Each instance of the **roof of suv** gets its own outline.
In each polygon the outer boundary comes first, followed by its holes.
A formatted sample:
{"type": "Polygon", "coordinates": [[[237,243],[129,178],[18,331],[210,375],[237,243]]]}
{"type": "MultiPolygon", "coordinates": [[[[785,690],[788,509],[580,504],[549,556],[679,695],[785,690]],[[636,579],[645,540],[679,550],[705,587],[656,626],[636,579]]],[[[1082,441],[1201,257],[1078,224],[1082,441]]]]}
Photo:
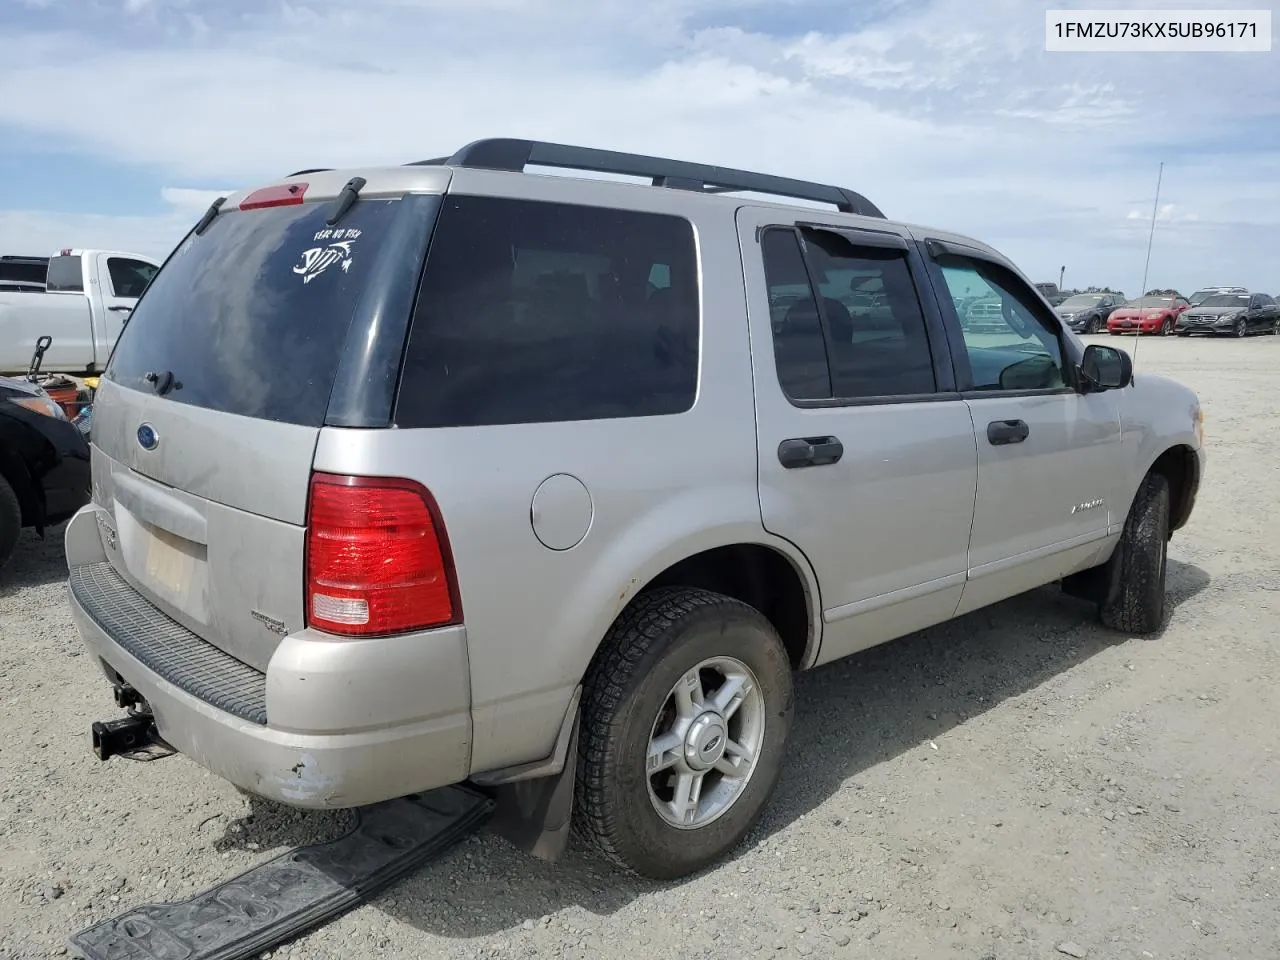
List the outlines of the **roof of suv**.
{"type": "Polygon", "coordinates": [[[645,178],[649,184],[584,177],[577,182],[596,188],[626,192],[651,190],[656,187],[681,191],[681,202],[741,206],[745,203],[793,211],[801,206],[796,201],[834,205],[837,215],[847,216],[851,223],[875,230],[877,223],[890,223],[914,231],[925,231],[937,239],[965,244],[1007,263],[1005,256],[982,242],[950,231],[890,220],[864,195],[848,188],[737,169],[650,156],[521,139],[495,138],[471,142],[452,155],[402,165],[344,169],[312,168],[297,171],[273,183],[233,193],[214,207],[226,203],[229,208],[253,202],[256,196],[272,196],[303,182],[307,199],[335,199],[350,187],[362,197],[394,196],[409,192],[444,193],[457,173],[469,178],[540,176],[525,167],[546,168],[645,178]],[[782,199],[773,202],[734,195],[744,193],[775,196],[782,199]]]}

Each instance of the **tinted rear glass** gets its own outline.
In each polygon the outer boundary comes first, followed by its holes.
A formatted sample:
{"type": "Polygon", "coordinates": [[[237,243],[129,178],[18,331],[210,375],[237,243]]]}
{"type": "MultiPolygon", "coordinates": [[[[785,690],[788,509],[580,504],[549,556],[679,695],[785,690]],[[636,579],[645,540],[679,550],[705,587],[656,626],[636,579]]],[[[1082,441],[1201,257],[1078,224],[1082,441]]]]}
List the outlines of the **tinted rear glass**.
{"type": "Polygon", "coordinates": [[[58,256],[50,259],[47,272],[46,289],[52,292],[84,292],[82,260],[80,256],[58,256]]]}
{"type": "Polygon", "coordinates": [[[0,258],[0,283],[45,284],[48,266],[47,260],[11,258],[0,258]]]}
{"type": "Polygon", "coordinates": [[[692,225],[686,220],[669,215],[523,200],[452,196],[445,199],[432,241],[407,350],[395,418],[401,427],[487,425],[648,416],[680,413],[692,407],[696,393],[699,327],[697,263],[692,225]]]}
{"type": "Polygon", "coordinates": [[[334,229],[324,223],[333,206],[326,202],[221,214],[203,235],[186,240],[145,289],[121,335],[106,372],[107,378],[134,389],[151,390],[146,374],[173,372],[175,387],[166,395],[171,401],[257,418],[319,427],[323,420],[354,309],[370,275],[399,200],[359,200],[334,229]]]}

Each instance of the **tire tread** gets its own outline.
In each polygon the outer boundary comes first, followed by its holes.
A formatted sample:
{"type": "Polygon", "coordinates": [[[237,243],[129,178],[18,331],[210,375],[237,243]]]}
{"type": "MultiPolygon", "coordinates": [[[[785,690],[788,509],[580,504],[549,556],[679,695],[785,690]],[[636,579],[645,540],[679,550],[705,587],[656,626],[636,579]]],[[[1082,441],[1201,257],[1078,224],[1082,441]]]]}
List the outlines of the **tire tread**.
{"type": "Polygon", "coordinates": [[[1169,523],[1170,488],[1167,480],[1162,474],[1152,473],[1146,476],[1133,502],[1113,561],[1112,588],[1100,605],[1099,614],[1104,625],[1111,629],[1131,634],[1147,634],[1157,631],[1163,624],[1165,609],[1165,584],[1160,570],[1168,564],[1160,558],[1166,548],[1169,523]]]}
{"type": "Polygon", "coordinates": [[[22,509],[16,493],[4,477],[0,475],[0,568],[4,567],[12,557],[20,537],[22,526],[22,509]]]}

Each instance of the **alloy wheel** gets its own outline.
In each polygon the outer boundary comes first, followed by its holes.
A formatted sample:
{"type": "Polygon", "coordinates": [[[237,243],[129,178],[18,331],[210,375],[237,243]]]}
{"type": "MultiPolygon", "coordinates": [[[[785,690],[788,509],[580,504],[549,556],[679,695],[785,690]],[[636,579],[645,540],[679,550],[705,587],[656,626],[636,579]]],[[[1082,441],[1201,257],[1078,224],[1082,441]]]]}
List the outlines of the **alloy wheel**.
{"type": "Polygon", "coordinates": [[[714,821],[730,809],[742,793],[758,763],[764,739],[766,716],[764,699],[755,675],[743,662],[731,657],[717,657],[706,660],[684,674],[670,691],[652,728],[646,762],[649,798],[656,812],[668,823],[680,829],[697,829],[714,821]]]}

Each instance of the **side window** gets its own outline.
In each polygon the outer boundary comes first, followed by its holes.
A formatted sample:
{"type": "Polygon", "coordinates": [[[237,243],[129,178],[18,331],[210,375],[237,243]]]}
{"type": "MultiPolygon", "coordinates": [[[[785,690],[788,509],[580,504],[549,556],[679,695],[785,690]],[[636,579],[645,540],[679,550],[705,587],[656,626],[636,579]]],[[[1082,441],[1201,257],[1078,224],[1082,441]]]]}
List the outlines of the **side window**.
{"type": "Polygon", "coordinates": [[[938,262],[961,324],[973,380],[973,389],[986,391],[1009,390],[1057,389],[1066,387],[1062,349],[1056,329],[1038,315],[1034,299],[1017,277],[995,265],[958,256],[947,255],[939,258],[938,262]]]}
{"type": "Polygon", "coordinates": [[[692,408],[697,388],[700,318],[697,258],[692,224],[676,216],[536,201],[452,195],[444,200],[424,272],[409,339],[396,408],[396,423],[402,427],[449,427],[587,420],[677,414],[692,408]]]}
{"type": "Polygon", "coordinates": [[[890,248],[856,246],[839,235],[824,231],[804,231],[802,246],[795,230],[773,229],[765,232],[762,244],[769,293],[776,365],[781,386],[791,399],[858,399],[930,394],[937,388],[924,318],[904,253],[890,248]],[[810,273],[818,290],[810,285],[810,273]]]}
{"type": "Polygon", "coordinates": [[[106,262],[113,292],[116,297],[135,299],[139,297],[158,268],[148,263],[127,258],[109,257],[106,262]]]}
{"type": "Polygon", "coordinates": [[[768,288],[776,370],[780,385],[788,397],[794,400],[830,399],[833,395],[825,340],[796,231],[789,229],[768,229],[762,237],[762,254],[768,288]]]}

